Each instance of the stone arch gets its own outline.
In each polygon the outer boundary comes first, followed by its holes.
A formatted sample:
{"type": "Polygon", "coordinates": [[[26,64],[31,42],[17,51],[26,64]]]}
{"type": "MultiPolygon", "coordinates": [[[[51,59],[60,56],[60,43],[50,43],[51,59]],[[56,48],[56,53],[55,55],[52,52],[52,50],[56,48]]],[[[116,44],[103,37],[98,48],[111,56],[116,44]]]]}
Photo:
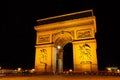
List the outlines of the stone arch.
{"type": "Polygon", "coordinates": [[[53,42],[55,45],[55,47],[60,46],[61,46],[62,49],[67,43],[68,43],[73,41],[73,37],[69,32],[65,31],[62,31],[53,36],[53,42]]]}
{"type": "Polygon", "coordinates": [[[64,71],[62,70],[63,60],[63,51],[66,44],[71,43],[72,43],[73,47],[73,68],[74,72],[83,71],[93,71],[98,70],[97,61],[96,49],[97,47],[95,35],[96,31],[96,19],[94,15],[93,14],[93,10],[86,10],[88,11],[77,12],[63,15],[57,16],[52,17],[38,20],[37,21],[39,24],[34,27],[34,30],[35,28],[37,34],[36,37],[35,54],[35,71],[42,72],[47,71],[54,72],[58,69],[60,71],[64,71]],[[44,59],[43,58],[42,56],[40,59],[40,51],[41,53],[44,48],[47,52],[46,59],[45,63],[46,61],[47,66],[44,64],[39,62],[44,59]],[[91,56],[86,55],[87,50],[81,47],[85,44],[85,43],[89,45],[90,47],[90,54],[91,56]],[[58,48],[58,46],[61,46],[61,48],[58,48]]]}
{"type": "Polygon", "coordinates": [[[72,43],[73,39],[73,37],[69,32],[65,31],[60,31],[62,32],[59,32],[55,34],[54,33],[53,40],[54,46],[57,50],[56,57],[57,55],[56,60],[56,64],[57,62],[56,67],[57,65],[56,69],[58,72],[62,72],[63,70],[63,53],[64,51],[63,50],[64,46],[68,43],[72,43]],[[58,49],[58,46],[60,46],[60,49],[58,49]]]}

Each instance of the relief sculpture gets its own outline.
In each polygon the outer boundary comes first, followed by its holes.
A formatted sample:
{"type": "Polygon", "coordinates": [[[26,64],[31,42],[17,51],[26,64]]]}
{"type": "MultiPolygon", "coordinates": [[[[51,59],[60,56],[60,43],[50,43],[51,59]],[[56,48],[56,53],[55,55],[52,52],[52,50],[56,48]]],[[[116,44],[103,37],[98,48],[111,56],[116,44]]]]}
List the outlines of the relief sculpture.
{"type": "Polygon", "coordinates": [[[41,49],[40,52],[40,63],[46,63],[47,59],[47,50],[45,49],[41,49]]]}
{"type": "Polygon", "coordinates": [[[50,35],[48,34],[46,35],[39,35],[38,38],[38,43],[50,42],[50,35]]]}
{"type": "Polygon", "coordinates": [[[90,45],[86,44],[82,44],[84,45],[79,45],[80,53],[81,56],[80,57],[81,60],[84,61],[90,61],[91,59],[91,49],[90,45]]]}
{"type": "Polygon", "coordinates": [[[77,39],[84,38],[92,37],[91,30],[92,29],[87,29],[83,30],[78,30],[77,33],[77,39]]]}

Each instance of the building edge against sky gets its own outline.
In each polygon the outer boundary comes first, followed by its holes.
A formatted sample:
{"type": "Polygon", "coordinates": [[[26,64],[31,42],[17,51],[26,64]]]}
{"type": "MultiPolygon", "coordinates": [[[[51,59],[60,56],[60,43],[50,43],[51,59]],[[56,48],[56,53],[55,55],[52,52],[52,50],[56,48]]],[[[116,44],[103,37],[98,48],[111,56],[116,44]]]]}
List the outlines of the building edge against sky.
{"type": "Polygon", "coordinates": [[[93,13],[93,12],[92,8],[91,10],[88,10],[66,14],[58,16],[51,17],[37,20],[38,25],[34,26],[34,28],[36,31],[36,36],[35,55],[35,71],[38,72],[62,72],[66,70],[72,69],[74,72],[85,71],[97,71],[98,69],[97,52],[96,54],[97,46],[97,42],[95,38],[96,28],[96,18],[93,13]],[[68,52],[64,49],[67,44],[71,44],[73,50],[71,50],[71,53],[66,53],[68,52]],[[71,61],[72,62],[68,64],[72,67],[65,68],[66,65],[65,60],[69,61],[67,62],[71,61]],[[72,54],[72,57],[68,56],[64,56],[65,54],[69,55],[72,54]]]}

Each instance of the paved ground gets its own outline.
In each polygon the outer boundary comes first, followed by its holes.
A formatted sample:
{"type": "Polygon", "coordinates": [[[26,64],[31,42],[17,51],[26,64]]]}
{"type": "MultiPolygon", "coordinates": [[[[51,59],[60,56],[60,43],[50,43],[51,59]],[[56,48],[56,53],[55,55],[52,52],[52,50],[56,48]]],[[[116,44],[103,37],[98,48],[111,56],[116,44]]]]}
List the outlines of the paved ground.
{"type": "Polygon", "coordinates": [[[27,76],[0,76],[0,80],[120,80],[120,76],[98,76],[94,75],[96,76],[88,75],[36,75],[38,76],[34,75],[31,75],[27,76]]]}

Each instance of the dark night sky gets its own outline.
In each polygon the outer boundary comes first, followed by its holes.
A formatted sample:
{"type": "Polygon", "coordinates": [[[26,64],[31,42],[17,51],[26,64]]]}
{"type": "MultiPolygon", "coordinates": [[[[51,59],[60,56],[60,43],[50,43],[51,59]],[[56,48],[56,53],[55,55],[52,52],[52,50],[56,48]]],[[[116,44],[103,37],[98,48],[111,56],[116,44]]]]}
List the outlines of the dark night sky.
{"type": "Polygon", "coordinates": [[[1,13],[1,20],[0,29],[1,34],[0,49],[0,66],[2,66],[5,68],[15,68],[19,67],[26,68],[32,68],[34,67],[35,47],[35,36],[34,26],[37,24],[36,21],[38,19],[65,14],[73,12],[81,11],[91,9],[95,10],[94,11],[94,15],[96,16],[97,30],[96,36],[98,49],[97,51],[99,68],[102,69],[106,66],[119,66],[120,68],[120,54],[119,49],[120,44],[119,39],[119,19],[119,8],[117,4],[116,3],[118,2],[106,2],[93,0],[42,0],[14,0],[10,0],[2,3],[6,5],[4,5],[2,6],[1,13]]]}

